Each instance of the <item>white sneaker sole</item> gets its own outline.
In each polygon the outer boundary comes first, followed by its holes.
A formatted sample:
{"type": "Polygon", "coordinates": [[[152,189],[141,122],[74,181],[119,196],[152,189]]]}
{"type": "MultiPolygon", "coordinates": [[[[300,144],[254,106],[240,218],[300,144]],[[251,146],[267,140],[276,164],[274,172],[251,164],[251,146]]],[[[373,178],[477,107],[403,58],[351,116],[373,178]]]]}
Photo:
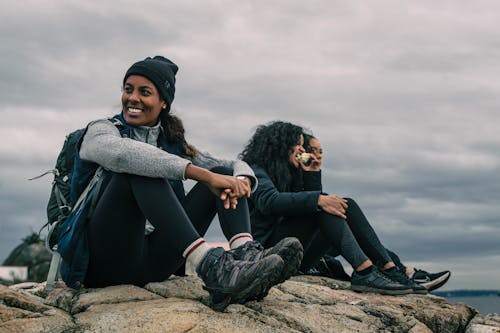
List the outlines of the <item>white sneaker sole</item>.
{"type": "Polygon", "coordinates": [[[428,289],[430,291],[434,290],[440,287],[445,284],[451,275],[450,271],[449,273],[448,271],[447,273],[434,280],[428,282],[418,283],[428,289]]]}

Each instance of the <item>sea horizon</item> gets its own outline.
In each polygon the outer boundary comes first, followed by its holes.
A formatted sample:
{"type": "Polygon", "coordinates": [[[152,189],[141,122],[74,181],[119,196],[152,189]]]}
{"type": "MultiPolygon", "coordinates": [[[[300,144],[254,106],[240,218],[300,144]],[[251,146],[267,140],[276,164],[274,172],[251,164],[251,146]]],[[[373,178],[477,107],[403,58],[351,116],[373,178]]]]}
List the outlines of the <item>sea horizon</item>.
{"type": "Polygon", "coordinates": [[[463,303],[477,310],[479,314],[484,316],[488,314],[493,313],[500,314],[500,296],[488,295],[490,296],[457,296],[443,297],[450,303],[455,304],[459,303],[463,303]]]}

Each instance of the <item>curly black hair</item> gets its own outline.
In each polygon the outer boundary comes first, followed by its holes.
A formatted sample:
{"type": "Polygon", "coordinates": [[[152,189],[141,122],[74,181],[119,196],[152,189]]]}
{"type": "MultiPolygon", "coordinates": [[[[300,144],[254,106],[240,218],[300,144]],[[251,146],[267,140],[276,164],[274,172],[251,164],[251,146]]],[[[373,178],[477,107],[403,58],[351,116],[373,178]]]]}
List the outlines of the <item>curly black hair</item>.
{"type": "Polygon", "coordinates": [[[292,171],[289,161],[289,157],[293,147],[299,143],[300,137],[304,131],[302,127],[288,122],[278,121],[274,121],[263,125],[258,126],[255,132],[248,142],[243,151],[239,154],[239,158],[251,165],[259,166],[265,170],[279,191],[289,191],[292,183],[292,171]]]}

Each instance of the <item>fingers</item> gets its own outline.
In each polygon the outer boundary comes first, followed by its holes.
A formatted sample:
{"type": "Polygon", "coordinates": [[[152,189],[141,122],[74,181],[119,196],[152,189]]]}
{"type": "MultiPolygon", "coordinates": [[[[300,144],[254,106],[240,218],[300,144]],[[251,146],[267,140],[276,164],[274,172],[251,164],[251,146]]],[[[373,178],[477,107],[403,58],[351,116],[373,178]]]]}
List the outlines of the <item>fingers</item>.
{"type": "Polygon", "coordinates": [[[346,219],[346,209],[348,208],[347,201],[346,199],[339,197],[335,195],[328,195],[328,201],[329,211],[328,211],[330,214],[338,216],[344,219],[346,219]]]}
{"type": "Polygon", "coordinates": [[[347,218],[345,214],[345,211],[336,210],[334,215],[335,215],[342,218],[342,219],[346,219],[347,218]]]}
{"type": "Polygon", "coordinates": [[[231,191],[231,189],[224,189],[224,190],[220,192],[219,196],[220,200],[224,201],[228,199],[229,195],[229,194],[231,191]]]}
{"type": "Polygon", "coordinates": [[[220,175],[215,175],[216,182],[213,183],[211,188],[212,192],[216,191],[220,200],[223,201],[224,208],[228,209],[231,208],[235,209],[238,203],[238,199],[245,196],[250,198],[251,190],[249,178],[241,179],[232,176],[220,175]]]}
{"type": "Polygon", "coordinates": [[[340,209],[330,206],[324,208],[324,211],[332,215],[337,216],[343,219],[346,219],[345,211],[343,211],[340,209]]]}
{"type": "Polygon", "coordinates": [[[335,201],[339,203],[344,209],[347,209],[348,207],[347,200],[336,195],[331,195],[332,198],[336,200],[335,201]]]}
{"type": "Polygon", "coordinates": [[[346,211],[344,207],[341,205],[337,205],[333,207],[333,209],[335,213],[334,215],[341,216],[339,217],[346,218],[346,214],[345,216],[346,211]]]}
{"type": "Polygon", "coordinates": [[[242,196],[250,197],[251,191],[250,182],[247,178],[243,179],[239,178],[235,178],[236,180],[235,187],[233,191],[232,190],[231,195],[236,197],[239,198],[244,197],[242,196]]]}
{"type": "Polygon", "coordinates": [[[232,190],[230,189],[225,189],[220,193],[219,197],[222,202],[223,200],[223,205],[225,209],[236,209],[238,202],[238,197],[234,196],[232,190]]]}
{"type": "Polygon", "coordinates": [[[232,209],[236,209],[236,207],[238,203],[238,202],[237,198],[234,197],[230,199],[230,205],[232,209]]]}
{"type": "Polygon", "coordinates": [[[238,203],[238,199],[237,197],[233,197],[229,195],[228,195],[224,201],[223,199],[223,205],[225,209],[236,209],[238,203]]]}

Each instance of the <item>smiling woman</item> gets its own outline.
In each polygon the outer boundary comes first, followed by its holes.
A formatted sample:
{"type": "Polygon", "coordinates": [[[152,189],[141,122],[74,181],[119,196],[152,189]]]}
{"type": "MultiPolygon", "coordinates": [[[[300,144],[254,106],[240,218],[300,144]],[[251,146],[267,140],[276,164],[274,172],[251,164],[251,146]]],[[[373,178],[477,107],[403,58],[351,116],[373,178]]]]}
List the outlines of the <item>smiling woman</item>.
{"type": "MultiPolygon", "coordinates": [[[[152,126],[156,125],[161,115],[165,116],[169,113],[175,94],[175,75],[178,70],[178,66],[168,59],[157,55],[155,58],[148,61],[137,62],[129,68],[124,77],[122,98],[123,116],[129,125],[138,126],[152,126]],[[162,113],[163,110],[167,111],[162,113]]],[[[168,121],[163,122],[168,124],[168,121]]]]}
{"type": "Polygon", "coordinates": [[[159,94],[153,83],[146,78],[138,75],[130,75],[127,79],[123,89],[122,99],[123,109],[123,114],[126,121],[130,124],[136,126],[152,126],[156,125],[158,119],[161,111],[167,107],[166,102],[162,102],[159,94]]]}
{"type": "Polygon", "coordinates": [[[291,238],[285,240],[263,255],[263,248],[251,236],[247,199],[257,183],[253,170],[242,160],[229,161],[217,158],[188,144],[185,138],[182,121],[169,113],[175,92],[175,78],[178,66],[165,57],[157,56],[134,63],[127,71],[123,79],[122,112],[111,119],[103,119],[91,122],[78,146],[71,191],[72,204],[76,201],[96,170],[106,170],[93,212],[81,238],[84,245],[76,242],[69,253],[77,262],[63,262],[62,277],[70,287],[102,287],[119,284],[143,285],[149,282],[164,280],[172,274],[184,274],[183,264],[202,278],[211,297],[211,307],[221,311],[230,303],[241,303],[254,299],[262,299],[273,285],[283,281],[296,271],[302,257],[302,247],[298,240],[291,238]],[[229,243],[230,250],[226,251],[221,247],[213,248],[202,238],[217,213],[222,230],[229,243]],[[197,184],[186,194],[183,185],[185,179],[193,179],[197,184]]]}

